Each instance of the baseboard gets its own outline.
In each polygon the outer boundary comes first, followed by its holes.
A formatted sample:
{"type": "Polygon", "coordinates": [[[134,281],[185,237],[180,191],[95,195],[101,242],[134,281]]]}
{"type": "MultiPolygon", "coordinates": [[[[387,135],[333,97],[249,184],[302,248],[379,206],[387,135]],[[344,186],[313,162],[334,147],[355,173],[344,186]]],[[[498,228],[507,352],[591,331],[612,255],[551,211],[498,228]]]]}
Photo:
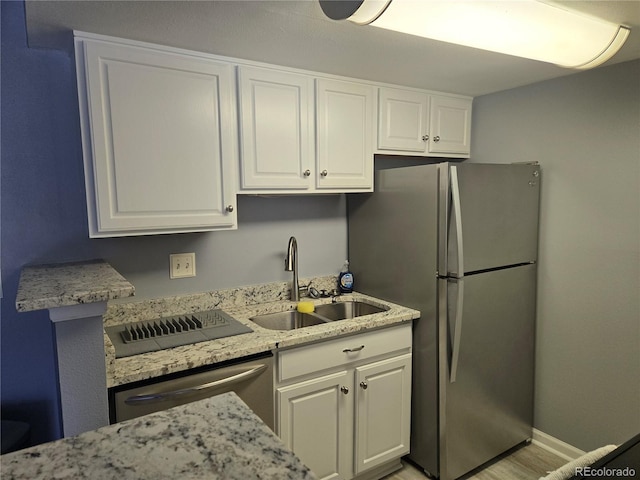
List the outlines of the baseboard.
{"type": "Polygon", "coordinates": [[[587,453],[571,445],[534,428],[531,442],[543,448],[568,461],[574,460],[579,457],[587,453]]]}

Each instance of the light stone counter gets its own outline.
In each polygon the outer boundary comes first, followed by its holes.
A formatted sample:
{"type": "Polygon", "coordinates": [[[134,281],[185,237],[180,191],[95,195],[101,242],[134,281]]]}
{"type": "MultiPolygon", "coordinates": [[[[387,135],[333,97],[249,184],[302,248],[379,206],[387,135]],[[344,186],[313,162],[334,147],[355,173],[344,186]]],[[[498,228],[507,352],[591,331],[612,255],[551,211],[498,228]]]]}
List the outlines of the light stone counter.
{"type": "MultiPolygon", "coordinates": [[[[177,315],[216,308],[220,308],[240,322],[250,327],[254,332],[245,334],[117,359],[109,338],[105,334],[105,345],[108,388],[205,365],[209,365],[258,353],[291,347],[390,326],[419,318],[421,312],[357,293],[339,296],[338,301],[362,299],[371,303],[389,307],[385,312],[288,331],[279,331],[262,328],[248,319],[256,315],[296,309],[296,302],[289,301],[288,284],[282,282],[200,294],[123,304],[110,305],[105,316],[105,326],[158,318],[164,316],[177,315]]],[[[329,290],[336,285],[336,277],[322,277],[310,280],[316,288],[329,290]]],[[[331,298],[313,299],[303,298],[316,304],[331,303],[331,298]]],[[[300,284],[309,283],[308,279],[300,284]]]]}
{"type": "Polygon", "coordinates": [[[29,448],[0,457],[0,464],[3,480],[29,479],[110,480],[117,478],[122,480],[203,479],[245,480],[250,479],[316,479],[314,475],[248,407],[232,392],[105,427],[69,438],[29,448]]]}
{"type": "Polygon", "coordinates": [[[95,303],[132,296],[135,290],[131,284],[106,262],[102,260],[60,264],[28,266],[22,270],[16,299],[16,310],[21,312],[95,303]]]}

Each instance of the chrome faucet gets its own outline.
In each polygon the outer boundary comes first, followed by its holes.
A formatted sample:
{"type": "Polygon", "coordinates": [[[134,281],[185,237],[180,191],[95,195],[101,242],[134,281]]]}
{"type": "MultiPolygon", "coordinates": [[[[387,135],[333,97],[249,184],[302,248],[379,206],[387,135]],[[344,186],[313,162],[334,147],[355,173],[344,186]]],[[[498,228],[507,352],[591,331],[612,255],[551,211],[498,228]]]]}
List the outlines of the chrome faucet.
{"type": "Polygon", "coordinates": [[[296,238],[292,236],[289,240],[287,251],[287,255],[285,259],[285,271],[293,271],[293,280],[291,288],[291,301],[299,301],[300,296],[299,294],[300,290],[298,278],[298,260],[297,243],[296,238]]]}

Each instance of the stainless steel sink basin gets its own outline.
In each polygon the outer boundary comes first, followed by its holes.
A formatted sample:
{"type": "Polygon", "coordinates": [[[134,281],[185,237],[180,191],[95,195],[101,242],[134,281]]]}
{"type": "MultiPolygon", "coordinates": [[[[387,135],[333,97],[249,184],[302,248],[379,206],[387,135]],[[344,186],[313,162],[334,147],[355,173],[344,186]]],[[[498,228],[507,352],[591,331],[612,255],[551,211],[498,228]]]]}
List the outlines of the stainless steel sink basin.
{"type": "Polygon", "coordinates": [[[365,315],[379,313],[388,310],[388,307],[380,307],[366,302],[358,301],[347,301],[321,305],[316,305],[314,313],[302,313],[295,311],[288,311],[259,315],[250,318],[251,321],[264,328],[275,330],[290,330],[312,326],[342,320],[349,319],[365,315]]]}
{"type": "Polygon", "coordinates": [[[286,311],[284,312],[280,312],[260,315],[250,318],[251,321],[264,328],[275,330],[291,330],[326,323],[326,320],[310,314],[301,313],[296,311],[286,311]]]}
{"type": "Polygon", "coordinates": [[[380,307],[366,302],[358,301],[347,301],[315,306],[315,313],[332,321],[344,320],[366,315],[383,312],[389,309],[388,307],[380,307]]]}

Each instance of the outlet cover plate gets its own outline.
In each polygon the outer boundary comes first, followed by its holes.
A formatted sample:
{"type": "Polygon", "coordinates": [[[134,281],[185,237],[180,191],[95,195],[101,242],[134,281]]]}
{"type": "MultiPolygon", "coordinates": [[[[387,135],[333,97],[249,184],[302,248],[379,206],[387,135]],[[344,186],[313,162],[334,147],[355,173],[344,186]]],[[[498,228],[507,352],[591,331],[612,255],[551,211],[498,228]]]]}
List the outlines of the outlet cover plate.
{"type": "Polygon", "coordinates": [[[196,277],[195,253],[182,253],[180,254],[170,254],[170,278],[173,279],[179,278],[196,277]]]}

